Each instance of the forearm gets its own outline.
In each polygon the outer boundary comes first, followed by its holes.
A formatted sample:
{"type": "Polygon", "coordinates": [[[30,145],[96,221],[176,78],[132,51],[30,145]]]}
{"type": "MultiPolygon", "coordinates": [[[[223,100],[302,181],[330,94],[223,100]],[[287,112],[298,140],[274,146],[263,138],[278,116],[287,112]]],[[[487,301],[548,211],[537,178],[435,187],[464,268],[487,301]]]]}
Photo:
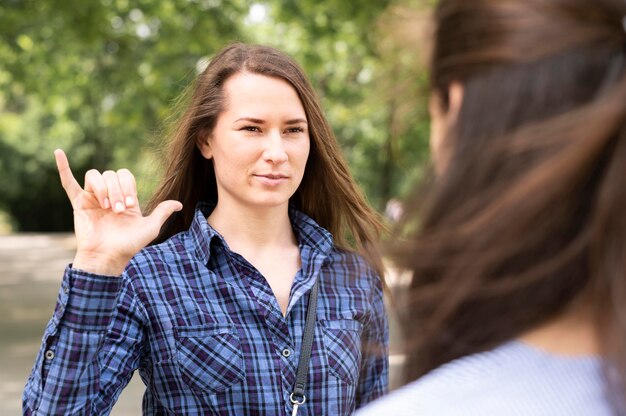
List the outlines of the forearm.
{"type": "Polygon", "coordinates": [[[101,351],[104,338],[116,305],[121,285],[121,279],[107,276],[99,276],[72,269],[68,267],[64,276],[54,313],[46,328],[38,355],[24,392],[24,413],[33,412],[40,414],[77,414],[89,413],[86,405],[93,402],[94,395],[100,390],[100,371],[96,355],[101,351]]]}

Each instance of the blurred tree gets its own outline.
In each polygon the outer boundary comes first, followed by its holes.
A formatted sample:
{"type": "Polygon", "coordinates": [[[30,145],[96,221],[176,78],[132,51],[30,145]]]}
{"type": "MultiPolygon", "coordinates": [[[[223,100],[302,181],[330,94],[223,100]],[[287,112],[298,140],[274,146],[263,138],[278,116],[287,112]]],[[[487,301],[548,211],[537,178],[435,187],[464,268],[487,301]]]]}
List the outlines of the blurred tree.
{"type": "Polygon", "coordinates": [[[401,194],[426,152],[424,136],[427,126],[423,100],[424,73],[411,50],[402,49],[404,32],[397,30],[405,9],[397,5],[413,0],[268,0],[264,1],[234,0],[45,0],[3,0],[0,4],[0,173],[0,209],[9,213],[18,230],[71,230],[71,211],[57,178],[52,151],[59,146],[67,151],[79,182],[88,167],[115,169],[126,165],[136,173],[141,194],[146,197],[158,178],[158,155],[154,153],[164,120],[170,113],[173,101],[216,51],[233,39],[273,45],[293,55],[302,64],[315,83],[354,172],[370,199],[381,209],[387,199],[401,194]]]}
{"type": "Polygon", "coordinates": [[[419,177],[429,155],[428,136],[429,138],[428,89],[427,67],[430,50],[430,12],[434,1],[426,0],[415,0],[411,2],[396,3],[387,8],[378,20],[378,34],[377,51],[379,55],[379,68],[371,95],[385,105],[386,123],[383,127],[383,143],[380,156],[382,165],[380,179],[381,200],[385,201],[405,195],[419,177]]]}
{"type": "MultiPolygon", "coordinates": [[[[144,143],[157,129],[173,100],[192,76],[202,57],[208,56],[229,41],[240,37],[242,20],[248,10],[247,1],[191,0],[140,0],[63,1],[5,0],[0,5],[0,157],[0,207],[12,216],[19,230],[68,230],[72,228],[71,210],[58,184],[52,153],[54,148],[61,147],[67,151],[76,174],[82,176],[87,168],[147,167],[153,157],[144,143]]],[[[151,177],[138,172],[140,178],[151,177]]]]}

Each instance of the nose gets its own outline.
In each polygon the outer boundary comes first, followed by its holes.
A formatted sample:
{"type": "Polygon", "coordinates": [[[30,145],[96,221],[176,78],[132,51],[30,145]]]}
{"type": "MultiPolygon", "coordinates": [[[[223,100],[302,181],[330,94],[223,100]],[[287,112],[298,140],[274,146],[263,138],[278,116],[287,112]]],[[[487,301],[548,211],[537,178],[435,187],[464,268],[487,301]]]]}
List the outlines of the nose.
{"type": "Polygon", "coordinates": [[[275,164],[285,163],[288,159],[288,156],[284,146],[283,138],[281,136],[280,132],[272,131],[267,137],[266,144],[265,148],[263,152],[263,159],[268,162],[275,164]]]}

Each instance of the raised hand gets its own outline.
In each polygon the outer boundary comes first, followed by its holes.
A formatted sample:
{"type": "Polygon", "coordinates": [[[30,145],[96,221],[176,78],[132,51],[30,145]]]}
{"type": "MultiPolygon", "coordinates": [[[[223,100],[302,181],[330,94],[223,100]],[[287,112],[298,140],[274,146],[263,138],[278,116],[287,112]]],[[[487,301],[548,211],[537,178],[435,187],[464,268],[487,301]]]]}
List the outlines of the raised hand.
{"type": "Polygon", "coordinates": [[[81,187],[72,174],[67,157],[62,150],[57,149],[54,153],[62,185],[66,192],[73,208],[75,233],[77,242],[77,251],[72,267],[94,273],[106,275],[120,275],[132,257],[157,236],[162,225],[173,212],[182,210],[181,202],[171,200],[162,202],[149,216],[143,216],[139,207],[134,176],[126,169],[101,173],[96,170],[91,170],[86,173],[84,187],[81,187]]]}

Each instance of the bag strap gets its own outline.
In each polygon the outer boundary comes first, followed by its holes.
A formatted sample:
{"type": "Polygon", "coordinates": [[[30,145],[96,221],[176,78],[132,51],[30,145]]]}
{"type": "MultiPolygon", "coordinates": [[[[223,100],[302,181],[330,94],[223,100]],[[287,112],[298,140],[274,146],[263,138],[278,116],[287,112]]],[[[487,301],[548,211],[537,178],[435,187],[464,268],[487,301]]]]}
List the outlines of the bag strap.
{"type": "Polygon", "coordinates": [[[289,397],[290,401],[294,407],[293,415],[297,414],[297,408],[306,402],[305,389],[314,335],[316,315],[319,280],[317,277],[310,293],[302,345],[300,353],[294,388],[289,397]]]}

